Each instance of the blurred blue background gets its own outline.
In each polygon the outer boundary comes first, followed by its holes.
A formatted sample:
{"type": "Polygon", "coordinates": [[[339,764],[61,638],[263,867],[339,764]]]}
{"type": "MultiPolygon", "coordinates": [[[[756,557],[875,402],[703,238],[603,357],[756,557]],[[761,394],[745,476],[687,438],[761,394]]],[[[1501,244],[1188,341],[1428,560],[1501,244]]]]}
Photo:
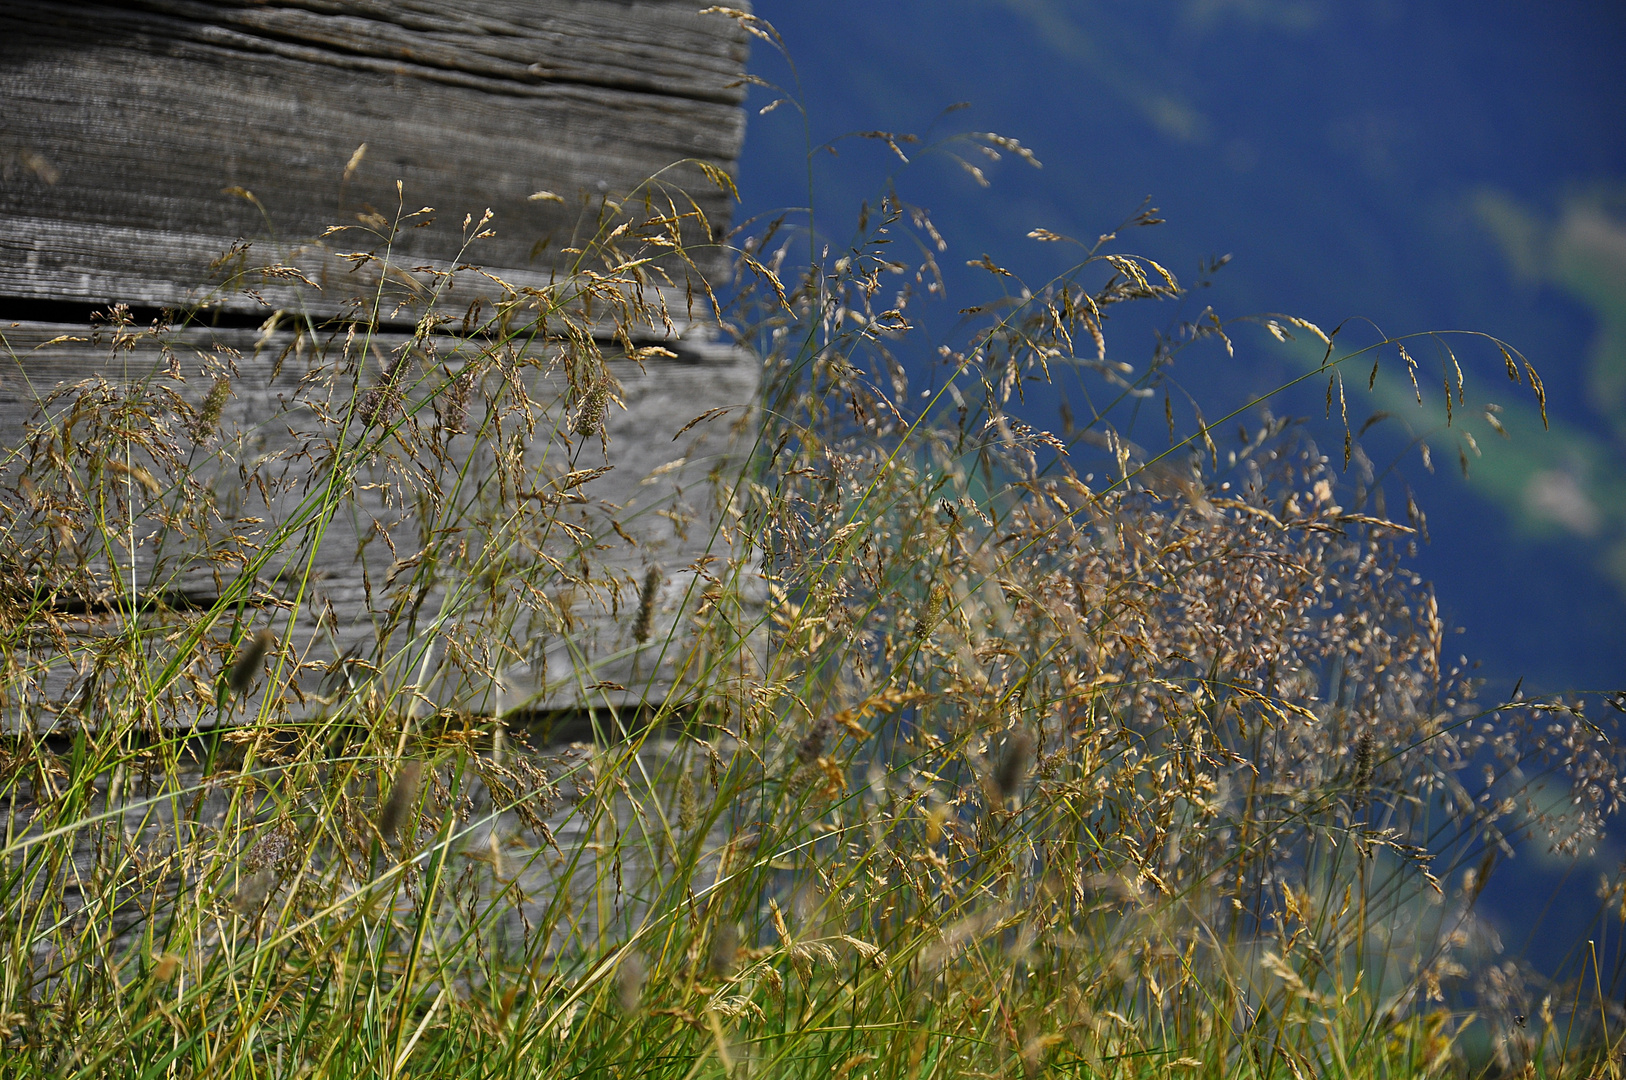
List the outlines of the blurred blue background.
{"type": "MultiPolygon", "coordinates": [[[[1063,247],[1026,238],[1036,226],[1090,241],[1132,215],[1149,194],[1168,224],[1124,233],[1115,249],[1154,257],[1187,282],[1204,258],[1235,256],[1181,318],[1212,304],[1222,317],[1269,311],[1300,315],[1326,328],[1362,316],[1390,335],[1449,329],[1483,330],[1523,350],[1546,380],[1552,429],[1544,432],[1530,392],[1510,385],[1495,349],[1454,343],[1468,370],[1467,403],[1445,427],[1438,358],[1425,344],[1412,349],[1424,369],[1422,409],[1392,350],[1374,394],[1352,372],[1351,423],[1388,410],[1365,441],[1379,470],[1397,460],[1396,484],[1413,488],[1432,534],[1414,564],[1436,586],[1445,618],[1462,629],[1457,650],[1483,662],[1489,698],[1505,694],[1520,676],[1528,692],[1607,691],[1626,685],[1626,8],[1617,3],[1409,2],[1402,0],[1150,0],[1114,4],[1069,0],[758,0],[755,11],[781,31],[795,61],[815,145],[853,131],[994,131],[1032,148],[1044,167],[978,158],[988,189],[947,153],[924,153],[906,166],[881,143],[849,139],[814,157],[813,188],[821,234],[837,249],[849,242],[861,199],[874,204],[891,178],[904,201],[926,207],[951,246],[941,258],[950,291],[925,337],[950,341],[955,310],[998,293],[995,279],[964,264],[986,254],[1036,288],[1070,261],[1063,247]],[[1499,438],[1484,416],[1494,403],[1511,439],[1499,438]],[[1417,438],[1430,446],[1433,472],[1425,468],[1417,438]]],[[[1487,893],[1510,951],[1551,972],[1585,933],[1600,873],[1612,872],[1626,848],[1613,840],[1577,865],[1523,852],[1487,893]]],[[[807,134],[794,107],[754,114],[778,95],[755,87],[740,181],[744,218],[809,204],[807,134]]],[[[1262,333],[1240,332],[1235,360],[1212,348],[1181,359],[1175,372],[1212,418],[1319,362],[1322,347],[1281,347],[1262,333]]],[[[1141,367],[1152,354],[1154,329],[1178,316],[1173,308],[1107,324],[1110,354],[1141,367]]],[[[1336,454],[1343,432],[1322,420],[1324,382],[1274,408],[1315,419],[1322,446],[1336,454]]],[[[772,50],[757,42],[751,68],[764,79],[792,87],[794,76],[772,50]]],[[[1029,398],[1031,419],[1056,429],[1058,401],[1029,398]]],[[[1352,324],[1350,339],[1375,340],[1371,330],[1352,324]]]]}

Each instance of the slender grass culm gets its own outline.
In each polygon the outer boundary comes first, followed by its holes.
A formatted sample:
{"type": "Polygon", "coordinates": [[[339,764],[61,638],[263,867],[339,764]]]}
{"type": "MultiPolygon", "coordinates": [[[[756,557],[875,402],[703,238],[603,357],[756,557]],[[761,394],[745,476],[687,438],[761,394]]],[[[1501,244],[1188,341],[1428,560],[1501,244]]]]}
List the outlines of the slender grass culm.
{"type": "MultiPolygon", "coordinates": [[[[1485,701],[1406,552],[1427,526],[1417,508],[1392,515],[1354,432],[1329,454],[1266,401],[1179,429],[1174,357],[1251,332],[1313,341],[1324,359],[1305,377],[1339,411],[1374,363],[1414,367],[1420,339],[1441,345],[1450,391],[1462,392],[1453,349],[1484,353],[1539,397],[1537,373],[1512,346],[1471,334],[1346,344],[1348,334],[1283,315],[1176,322],[1143,367],[1108,359],[1104,329],[1114,307],[1180,299],[1177,276],[1111,238],[1155,218],[1140,212],[1051,282],[1010,285],[936,353],[929,394],[910,393],[914,312],[940,295],[943,236],[889,188],[840,245],[807,217],[728,237],[735,279],[714,289],[693,270],[694,204],[656,180],[623,199],[587,205],[575,273],[449,309],[447,273],[397,260],[392,244],[413,213],[345,235],[375,285],[345,319],[281,314],[257,347],[186,355],[196,380],[92,379],[51,393],[0,471],[1,795],[8,811],[0,876],[0,1072],[7,1076],[778,1077],[895,1080],[980,1076],[1154,1077],[1617,1076],[1623,1017],[1596,962],[1576,982],[1546,985],[1501,957],[1474,909],[1488,876],[1524,843],[1588,849],[1620,802],[1620,750],[1579,699],[1485,701]],[[722,403],[684,428],[706,481],[663,503],[602,500],[625,373],[668,355],[675,305],[692,303],[762,359],[757,400],[722,403]],[[515,703],[512,672],[525,664],[579,690],[592,739],[532,746],[522,721],[558,699],[515,703]],[[1056,435],[1028,424],[1012,401],[1064,369],[1091,385],[1092,412],[1056,435]],[[588,608],[612,620],[634,686],[615,684],[571,651],[588,608]],[[335,600],[315,568],[334,543],[365,565],[365,596],[335,600]],[[625,532],[638,514],[700,548],[685,568],[625,532]],[[1162,399],[1168,450],[1131,437],[1130,413],[1162,399]],[[278,388],[277,416],[233,413],[257,377],[278,388]]],[[[187,320],[142,328],[114,309],[98,330],[110,356],[182,349],[187,320]]],[[[898,151],[1032,155],[1013,140],[981,132],[898,151]]],[[[298,270],[230,265],[225,290],[298,270]]],[[[1620,934],[1621,882],[1611,882],[1598,934],[1620,934]]],[[[460,263],[476,263],[484,220],[469,219],[460,263]]],[[[778,36],[755,16],[727,11],[772,45],[778,36]]]]}

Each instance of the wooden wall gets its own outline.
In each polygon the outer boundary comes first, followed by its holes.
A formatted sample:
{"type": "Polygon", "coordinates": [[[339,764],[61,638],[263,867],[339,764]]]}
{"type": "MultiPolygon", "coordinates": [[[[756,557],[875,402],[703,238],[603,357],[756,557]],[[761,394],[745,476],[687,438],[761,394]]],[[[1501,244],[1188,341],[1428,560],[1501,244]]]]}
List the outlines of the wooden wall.
{"type": "MultiPolygon", "coordinates": [[[[232,393],[211,447],[270,460],[310,438],[293,416],[310,414],[308,362],[320,340],[354,364],[354,395],[380,380],[392,357],[410,354],[419,385],[452,377],[472,360],[497,370],[492,338],[457,323],[471,302],[532,288],[553,294],[599,264],[582,262],[594,231],[667,205],[678,209],[691,263],[666,257],[645,296],[673,317],[641,331],[630,344],[661,349],[632,362],[601,304],[592,327],[619,403],[608,410],[604,438],[568,445],[582,390],[568,376],[581,351],[538,339],[505,354],[555,426],[536,437],[528,458],[614,467],[579,492],[578,525],[596,558],[632,595],[578,597],[568,631],[515,629],[495,708],[625,704],[660,694],[668,683],[629,637],[640,580],[659,565],[661,620],[679,626],[706,577],[716,507],[698,494],[738,447],[759,374],[753,358],[717,337],[696,279],[724,271],[730,195],[696,160],[731,175],[742,139],[744,37],[732,19],[698,15],[698,3],[606,0],[286,0],[139,0],[128,4],[0,3],[0,445],[14,466],[27,434],[61,421],[72,394],[43,409],[54,389],[95,377],[139,398],[159,385],[195,410],[225,371],[232,393]],[[425,353],[417,325],[435,289],[437,309],[455,317],[425,353]],[[89,320],[115,303],[134,308],[134,330],[119,334],[89,320]],[[384,247],[397,213],[435,207],[431,227],[403,229],[384,247]],[[364,247],[387,255],[395,280],[380,280],[383,264],[340,257],[364,247]],[[673,436],[697,414],[726,407],[730,419],[673,436]],[[491,211],[490,235],[469,244],[465,220],[491,211]],[[306,279],[252,272],[269,264],[297,268],[306,279]]],[[[307,688],[331,679],[322,658],[387,653],[373,579],[388,571],[361,553],[366,536],[416,527],[380,481],[368,510],[336,524],[320,551],[309,610],[328,610],[329,628],[287,614],[287,597],[263,580],[237,592],[259,598],[232,636],[269,624],[308,665],[307,688]]],[[[195,558],[180,577],[139,539],[133,562],[202,609],[232,588],[217,562],[195,558]]],[[[268,535],[295,502],[266,499],[250,525],[221,520],[241,538],[268,535]]],[[[81,654],[52,675],[64,696],[88,678],[81,654]]],[[[86,641],[109,626],[85,616],[76,628],[86,641]]],[[[478,456],[465,434],[458,453],[478,456]]]]}
{"type": "MultiPolygon", "coordinates": [[[[635,4],[610,0],[482,0],[453,4],[359,0],[278,3],[139,0],[125,4],[0,3],[0,164],[0,296],[164,305],[198,299],[212,260],[239,236],[298,246],[369,207],[393,218],[402,180],[410,210],[430,204],[452,221],[493,209],[497,235],[471,253],[483,265],[527,279],[566,265],[584,196],[624,196],[652,176],[693,196],[718,230],[728,221],[726,196],[685,159],[709,160],[731,171],[743,137],[740,78],[746,47],[733,21],[699,14],[694,0],[635,4]],[[345,166],[364,142],[368,150],[347,182],[345,166]],[[564,201],[529,199],[550,190],[564,201]],[[230,191],[252,191],[257,204],[230,191]]],[[[461,239],[455,227],[410,232],[400,254],[420,261],[454,259],[461,239]]]]}

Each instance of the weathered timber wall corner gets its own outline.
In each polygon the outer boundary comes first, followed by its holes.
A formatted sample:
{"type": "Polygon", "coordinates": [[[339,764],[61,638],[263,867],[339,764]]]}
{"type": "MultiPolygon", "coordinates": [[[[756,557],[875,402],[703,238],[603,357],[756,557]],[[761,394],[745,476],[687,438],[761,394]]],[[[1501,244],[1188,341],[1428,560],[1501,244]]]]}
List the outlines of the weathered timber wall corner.
{"type": "MultiPolygon", "coordinates": [[[[214,260],[239,236],[305,241],[366,206],[393,214],[398,179],[412,200],[457,216],[491,207],[501,228],[476,254],[482,265],[544,280],[563,263],[580,215],[578,192],[626,194],[656,173],[693,196],[717,227],[728,221],[727,198],[685,159],[707,160],[731,171],[741,146],[744,39],[730,20],[700,16],[693,0],[633,4],[611,0],[468,0],[455,4],[409,0],[308,0],[283,3],[136,0],[120,4],[0,3],[0,155],[5,175],[0,190],[0,297],[160,305],[196,301],[214,260]],[[369,150],[346,183],[345,165],[363,142],[369,150]],[[529,199],[539,189],[557,192],[564,202],[529,199]],[[254,193],[258,205],[228,192],[231,187],[254,193]]],[[[455,258],[460,238],[454,229],[410,233],[401,255],[418,261],[455,258]]]]}
{"type": "MultiPolygon", "coordinates": [[[[143,618],[234,603],[229,639],[194,667],[213,670],[259,625],[281,634],[294,695],[321,698],[358,671],[435,672],[450,662],[444,644],[406,658],[399,635],[454,587],[429,575],[411,601],[383,602],[397,578],[411,579],[422,511],[390,477],[401,461],[374,454],[354,479],[363,510],[334,520],[297,595],[294,566],[256,565],[249,553],[298,511],[303,493],[287,472],[311,465],[312,431],[345,401],[311,402],[311,355],[344,356],[354,369],[350,402],[406,365],[419,388],[478,370],[467,431],[447,427],[438,399],[402,422],[401,446],[421,437],[444,460],[497,471],[497,458],[477,444],[482,384],[500,383],[528,358],[531,397],[557,426],[525,451],[528,466],[567,473],[612,466],[566,499],[573,550],[532,553],[544,561],[578,557],[612,588],[550,587],[551,621],[533,612],[491,639],[491,655],[418,694],[426,703],[485,711],[629,704],[658,696],[685,677],[674,648],[655,648],[666,629],[691,621],[696,598],[731,554],[714,541],[722,504],[700,492],[738,450],[760,374],[755,359],[717,337],[698,277],[721,274],[730,198],[717,178],[733,174],[743,135],[744,35],[731,19],[700,15],[695,0],[391,0],[136,0],[124,3],[0,3],[0,449],[9,465],[51,443],[77,398],[57,389],[101,379],[101,414],[140,415],[121,394],[168,394],[179,411],[153,429],[160,443],[202,410],[222,378],[231,386],[210,444],[221,468],[195,477],[236,556],[181,552],[151,529],[105,557],[108,595],[42,599],[69,644],[45,678],[8,682],[0,708],[48,727],[93,692],[92,642],[118,621],[120,589],[143,618]],[[677,209],[687,259],[655,262],[642,298],[663,315],[629,336],[601,303],[570,345],[540,339],[503,353],[478,328],[504,296],[565,296],[595,227],[621,201],[677,209]],[[434,227],[402,229],[385,259],[357,262],[352,232],[323,237],[330,225],[382,224],[423,205],[436,208],[434,227]],[[595,379],[617,397],[598,437],[565,444],[595,379]],[[282,490],[241,490],[254,462],[284,461],[282,490]],[[653,625],[635,626],[640,591],[659,565],[653,625]],[[465,217],[490,210],[492,233],[466,248],[465,217]],[[133,311],[133,330],[91,324],[115,304],[133,311]],[[691,418],[725,408],[730,418],[676,435],[691,418]],[[422,330],[429,307],[470,322],[422,330]],[[582,382],[582,340],[601,368],[582,382]],[[661,347],[630,359],[626,347],[661,347]]],[[[162,475],[166,453],[125,431],[133,474],[162,475]]],[[[241,702],[214,710],[219,723],[248,714],[241,702]]]]}

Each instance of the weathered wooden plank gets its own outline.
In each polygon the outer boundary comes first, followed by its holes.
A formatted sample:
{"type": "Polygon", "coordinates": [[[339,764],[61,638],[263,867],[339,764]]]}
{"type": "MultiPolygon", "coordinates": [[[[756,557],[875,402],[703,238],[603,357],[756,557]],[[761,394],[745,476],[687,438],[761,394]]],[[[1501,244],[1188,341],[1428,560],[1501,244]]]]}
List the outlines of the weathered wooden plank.
{"type": "Polygon", "coordinates": [[[272,50],[297,42],[332,51],[328,62],[345,65],[362,56],[421,66],[423,78],[449,78],[462,73],[532,85],[545,80],[633,90],[735,105],[745,98],[740,74],[747,42],[736,26],[700,14],[701,6],[691,0],[650,3],[606,2],[602,0],[514,0],[457,6],[414,0],[294,0],[273,6],[253,0],[136,0],[128,7],[180,17],[189,33],[205,38],[215,26],[243,31],[242,47],[272,50]]]}
{"type": "MultiPolygon", "coordinates": [[[[183,621],[214,609],[221,625],[272,626],[308,667],[294,682],[305,695],[331,691],[341,656],[415,686],[425,701],[484,712],[627,704],[662,696],[675,683],[695,680],[692,617],[709,580],[740,555],[717,531],[720,489],[737,463],[760,371],[754,357],[696,334],[674,359],[609,359],[606,368],[624,406],[607,409],[602,437],[572,430],[581,405],[546,342],[533,354],[449,338],[401,379],[395,431],[358,455],[353,449],[384,426],[357,420],[384,364],[407,343],[399,333],[349,343],[344,329],[293,354],[290,331],[188,329],[92,341],[76,325],[14,324],[3,330],[8,359],[0,362],[0,430],[31,434],[0,476],[16,505],[49,497],[53,483],[81,493],[115,489],[107,505],[124,508],[132,524],[61,540],[44,528],[9,530],[7,540],[81,558],[87,549],[109,583],[106,600],[59,609],[84,657],[98,637],[130,622],[111,566],[135,567],[135,592],[155,608],[180,607],[183,621]],[[345,447],[353,448],[340,503],[317,543],[297,535],[275,557],[251,563],[283,526],[306,512],[345,447]],[[461,433],[447,417],[444,381],[468,363],[485,365],[461,433]],[[511,545],[518,554],[451,562],[445,572],[418,573],[419,564],[448,558],[436,545],[461,532],[479,545],[511,545]],[[188,435],[187,408],[197,410],[223,371],[231,388],[216,435],[188,435]],[[522,437],[523,484],[493,495],[496,458],[522,437]],[[174,529],[183,496],[208,503],[207,537],[174,529]],[[508,576],[486,584],[507,599],[471,595],[456,566],[492,567],[508,576]],[[659,588],[646,639],[637,640],[639,594],[653,569],[659,588]],[[185,476],[144,449],[151,439],[185,450],[185,476]],[[487,652],[459,671],[447,663],[447,648],[467,650],[472,640],[487,652]],[[731,408],[729,417],[674,436],[689,419],[715,408],[731,408]],[[114,417],[130,402],[141,418],[129,438],[114,417]],[[63,457],[73,480],[36,466],[63,457]],[[514,407],[513,379],[525,385],[529,406],[514,407]],[[156,478],[144,494],[125,467],[156,478]],[[509,528],[538,499],[530,528],[509,528]],[[94,464],[110,447],[119,472],[94,464]],[[499,414],[508,425],[497,432],[481,422],[499,414]],[[93,370],[102,374],[84,389],[71,388],[93,370]],[[81,416],[73,410],[81,396],[95,408],[81,416]],[[229,611],[234,588],[248,606],[229,611]],[[578,484],[567,477],[607,469],[578,484]],[[43,408],[45,393],[70,386],[43,408]],[[71,437],[51,436],[72,421],[71,437]]],[[[64,656],[40,694],[61,702],[85,668],[64,656]]],[[[219,659],[201,661],[203,672],[219,671],[219,659]]]]}
{"type": "Polygon", "coordinates": [[[754,400],[757,362],[707,335],[702,277],[718,273],[730,201],[716,178],[732,171],[740,149],[743,38],[736,24],[681,0],[472,0],[451,8],[424,0],[140,0],[119,4],[64,0],[0,5],[0,302],[14,315],[0,363],[0,460],[10,481],[4,587],[28,595],[58,557],[90,568],[74,595],[45,597],[57,634],[31,639],[26,652],[72,661],[31,684],[6,667],[0,714],[30,693],[38,705],[93,686],[92,658],[120,625],[210,626],[189,671],[209,681],[243,630],[272,626],[298,663],[292,693],[323,695],[336,677],[380,671],[423,703],[489,711],[639,702],[702,674],[682,668],[695,625],[721,567],[740,564],[707,474],[738,452],[721,422],[669,437],[697,413],[754,400]],[[412,326],[504,296],[554,320],[552,331],[514,342],[412,326]],[[147,335],[48,321],[117,302],[226,320],[147,335]],[[677,358],[608,359],[584,382],[569,336],[667,345],[677,358]],[[574,431],[588,388],[607,383],[626,404],[609,412],[601,439],[574,431]],[[447,424],[443,395],[469,363],[480,365],[466,426],[447,424]],[[232,388],[217,426],[201,436],[188,428],[220,376],[232,388]],[[634,629],[636,601],[652,566],[661,567],[647,643],[634,629]],[[369,404],[392,357],[410,377],[382,415],[369,404]],[[124,514],[121,531],[68,523],[94,494],[94,515],[124,514]],[[593,295],[563,338],[553,298],[593,295]],[[455,559],[426,537],[469,537],[455,559]],[[305,528],[323,489],[343,495],[305,528]]]}
{"type": "MultiPolygon", "coordinates": [[[[673,5],[633,5],[619,21],[608,16],[617,5],[536,5],[528,22],[506,37],[496,29],[524,5],[474,4],[416,59],[385,56],[393,33],[424,33],[409,22],[368,19],[379,31],[357,52],[304,42],[295,31],[225,25],[225,21],[304,17],[331,39],[358,16],[318,11],[219,7],[211,24],[153,10],[59,3],[0,6],[0,96],[7,104],[0,145],[7,180],[0,186],[0,296],[181,305],[195,301],[213,260],[240,236],[284,246],[376,212],[393,219],[403,197],[409,211],[427,203],[441,211],[442,227],[408,231],[396,239],[396,256],[409,263],[475,261],[498,271],[544,276],[578,261],[571,251],[598,226],[603,201],[651,191],[643,182],[660,173],[653,194],[686,209],[685,192],[701,213],[685,221],[685,239],[708,272],[721,265],[710,242],[727,221],[727,197],[694,166],[673,163],[696,158],[732,170],[744,129],[740,110],[692,87],[675,97],[577,73],[569,79],[513,78],[453,58],[485,56],[457,35],[502,41],[499,51],[588,48],[589,26],[615,27],[622,38],[659,41],[670,25],[673,5]],[[490,208],[494,233],[464,253],[461,220],[490,208]],[[348,179],[345,166],[363,142],[368,150],[348,179]],[[529,199],[540,189],[558,193],[564,201],[529,199]]],[[[732,57],[733,25],[718,20],[709,39],[712,70],[732,57]]],[[[690,42],[705,37],[698,22],[688,34],[671,34],[672,63],[682,67],[690,42]]]]}
{"type": "MultiPolygon", "coordinates": [[[[414,259],[386,249],[376,258],[351,251],[340,238],[247,241],[25,217],[6,219],[0,240],[0,298],[79,300],[112,295],[131,307],[168,308],[207,320],[219,313],[268,319],[278,312],[315,317],[374,319],[397,326],[414,323],[431,305],[438,313],[460,315],[476,300],[484,304],[522,293],[549,294],[568,276],[560,270],[523,270],[434,259],[414,259]],[[189,279],[175,275],[195,272],[203,276],[189,279]]],[[[682,265],[617,272],[603,264],[585,269],[615,279],[622,294],[645,302],[648,325],[633,334],[667,337],[666,321],[676,335],[713,314],[701,268],[682,265]]],[[[621,246],[628,257],[642,255],[637,240],[621,246]]],[[[88,309],[105,310],[113,303],[93,300],[88,309]]],[[[481,249],[476,243],[467,254],[477,259],[481,249]]]]}

